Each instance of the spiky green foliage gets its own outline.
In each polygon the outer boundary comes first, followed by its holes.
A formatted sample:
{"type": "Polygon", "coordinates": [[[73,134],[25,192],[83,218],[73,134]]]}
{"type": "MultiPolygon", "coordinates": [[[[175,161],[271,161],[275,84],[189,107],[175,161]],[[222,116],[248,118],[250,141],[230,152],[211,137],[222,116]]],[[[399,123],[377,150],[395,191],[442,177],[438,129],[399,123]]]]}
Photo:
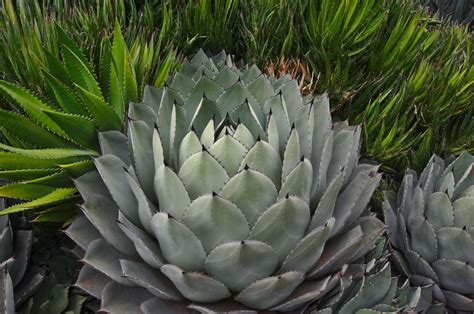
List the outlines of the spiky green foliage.
{"type": "Polygon", "coordinates": [[[137,85],[141,91],[145,83],[161,86],[169,71],[174,65],[174,53],[169,45],[170,27],[172,19],[167,14],[168,9],[166,5],[153,7],[145,4],[138,13],[135,2],[122,0],[88,1],[64,1],[60,0],[26,1],[1,0],[0,7],[5,8],[0,11],[0,68],[1,75],[5,80],[17,82],[41,94],[46,93],[47,85],[42,70],[49,60],[46,50],[56,57],[61,56],[61,40],[55,24],[60,25],[86,55],[96,73],[101,73],[100,63],[107,55],[110,48],[109,39],[114,32],[115,22],[119,23],[122,27],[126,45],[129,51],[131,65],[136,74],[137,85]]]}
{"type": "Polygon", "coordinates": [[[416,172],[408,170],[398,193],[387,191],[384,205],[385,219],[388,226],[391,246],[393,250],[393,261],[401,273],[408,278],[413,286],[431,286],[435,301],[434,308],[446,308],[451,311],[459,311],[470,312],[474,311],[474,269],[472,265],[474,261],[474,157],[465,151],[456,160],[448,159],[444,161],[434,155],[418,179],[416,172]]]}
{"type": "Polygon", "coordinates": [[[85,202],[81,207],[83,214],[65,232],[85,250],[83,267],[76,285],[100,299],[104,311],[154,312],[158,308],[165,312],[204,311],[242,309],[292,311],[317,301],[338,285],[341,266],[356,260],[369,251],[384,229],[383,224],[365,209],[381,177],[375,165],[359,163],[360,127],[350,127],[344,122],[332,124],[327,96],[301,98],[295,81],[286,76],[278,80],[265,77],[256,66],[237,68],[224,52],[210,59],[200,50],[191,61],[185,61],[182,72],[175,75],[164,89],[146,88],[142,103],[130,105],[126,133],[111,131],[101,133],[101,156],[95,159],[96,171],[86,174],[74,181],[85,202]]]}
{"type": "MultiPolygon", "coordinates": [[[[13,228],[8,216],[0,216],[0,301],[0,313],[13,314],[36,292],[46,277],[43,270],[37,267],[29,267],[29,263],[33,238],[32,231],[19,228],[13,228]]],[[[4,210],[4,199],[0,197],[0,212],[4,210]]]]}
{"type": "Polygon", "coordinates": [[[21,211],[33,208],[48,209],[44,212],[46,217],[40,217],[38,221],[66,221],[74,214],[72,210],[77,199],[71,177],[76,177],[92,169],[91,156],[98,156],[99,146],[97,131],[121,130],[125,112],[125,104],[129,101],[137,101],[139,97],[136,75],[131,65],[130,56],[117,23],[114,38],[100,64],[101,70],[100,75],[96,75],[87,59],[62,29],[58,28],[61,45],[62,56],[59,60],[46,50],[47,63],[42,70],[47,85],[48,97],[41,97],[12,83],[0,80],[0,92],[11,105],[11,111],[0,110],[1,132],[10,144],[0,144],[0,178],[10,182],[0,188],[0,196],[18,199],[26,202],[9,207],[3,214],[21,211]]]}
{"type": "MultiPolygon", "coordinates": [[[[467,27],[453,25],[431,16],[411,1],[340,0],[292,1],[273,0],[193,1],[141,1],[139,5],[118,0],[102,1],[75,1],[45,0],[39,5],[34,2],[20,2],[6,6],[3,15],[4,32],[0,38],[0,60],[11,60],[3,67],[7,78],[44,92],[43,79],[38,70],[45,59],[39,48],[42,44],[59,56],[57,35],[50,24],[57,21],[86,50],[96,65],[105,47],[102,37],[111,33],[115,18],[125,27],[125,41],[129,47],[132,63],[138,78],[138,88],[145,82],[153,85],[166,79],[166,70],[173,66],[169,54],[171,43],[181,52],[188,54],[202,47],[217,53],[223,48],[248,62],[255,62],[262,67],[269,59],[277,60],[280,56],[305,58],[317,78],[316,93],[328,92],[336,115],[364,125],[363,133],[364,139],[363,154],[375,156],[381,163],[384,170],[396,173],[408,166],[421,169],[433,152],[440,154],[465,150],[474,153],[474,123],[471,106],[474,100],[474,69],[472,61],[472,34],[467,27]],[[14,47],[22,47],[21,54],[15,53],[14,47]],[[157,67],[164,60],[165,67],[157,67]]],[[[12,0],[3,0],[7,5],[12,0]]]]}

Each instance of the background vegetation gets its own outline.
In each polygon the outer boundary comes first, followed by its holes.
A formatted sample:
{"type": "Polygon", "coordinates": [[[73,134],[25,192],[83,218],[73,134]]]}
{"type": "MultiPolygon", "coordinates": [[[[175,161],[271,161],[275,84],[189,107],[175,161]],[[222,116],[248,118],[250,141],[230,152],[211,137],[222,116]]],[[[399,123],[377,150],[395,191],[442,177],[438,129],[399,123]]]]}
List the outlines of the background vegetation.
{"type": "MultiPolygon", "coordinates": [[[[39,97],[49,97],[44,73],[48,65],[48,55],[61,59],[61,42],[58,32],[58,26],[68,34],[90,62],[90,67],[105,93],[108,86],[101,66],[111,45],[115,22],[119,23],[132,63],[139,94],[145,83],[161,87],[169,73],[178,67],[183,58],[201,48],[213,54],[223,49],[248,63],[254,63],[263,68],[278,62],[282,57],[305,65],[314,78],[310,88],[316,93],[329,92],[333,113],[337,118],[363,124],[363,153],[366,158],[377,160],[392,178],[401,178],[404,168],[411,167],[420,170],[434,152],[442,156],[464,150],[474,153],[474,89],[473,36],[468,25],[454,23],[439,16],[449,16],[458,21],[450,12],[440,10],[440,15],[432,14],[437,7],[421,7],[428,2],[401,0],[390,1],[368,0],[342,0],[294,1],[274,0],[126,1],[122,0],[86,1],[43,0],[38,2],[1,0],[0,31],[0,78],[35,91],[39,97]]],[[[2,106],[18,112],[22,110],[3,97],[2,106]]],[[[465,8],[462,14],[469,16],[465,8]]]]}

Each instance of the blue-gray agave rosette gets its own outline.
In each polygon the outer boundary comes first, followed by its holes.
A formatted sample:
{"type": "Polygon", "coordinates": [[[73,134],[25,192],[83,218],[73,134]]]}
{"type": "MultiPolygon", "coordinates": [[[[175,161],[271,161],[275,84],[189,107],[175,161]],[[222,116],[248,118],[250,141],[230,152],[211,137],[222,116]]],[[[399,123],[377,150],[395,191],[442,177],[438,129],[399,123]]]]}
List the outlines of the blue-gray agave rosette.
{"type": "Polygon", "coordinates": [[[97,170],[77,179],[76,185],[86,203],[81,206],[83,212],[66,232],[84,251],[84,265],[76,284],[100,300],[103,311],[110,312],[215,312],[268,310],[281,311],[304,310],[339,285],[341,268],[364,255],[384,230],[384,225],[367,211],[367,205],[380,179],[377,165],[359,164],[360,128],[348,126],[345,122],[332,124],[327,96],[302,99],[296,83],[288,75],[278,80],[264,76],[256,66],[237,68],[224,52],[210,59],[201,51],[183,65],[182,72],[175,75],[164,89],[146,88],[142,104],[130,104],[126,135],[116,131],[100,133],[101,156],[95,160],[97,170]]]}
{"type": "MultiPolygon", "coordinates": [[[[33,239],[32,230],[14,229],[8,215],[0,216],[0,313],[12,314],[32,296],[44,280],[45,272],[37,267],[29,267],[29,263],[33,239]]],[[[0,197],[0,211],[4,210],[5,206],[4,199],[0,197]]]]}
{"type": "Polygon", "coordinates": [[[391,246],[393,250],[393,260],[402,274],[409,278],[412,286],[430,287],[435,303],[431,308],[442,311],[446,309],[452,312],[474,312],[474,306],[474,157],[465,151],[455,160],[449,159],[445,161],[434,155],[419,177],[413,170],[407,170],[398,194],[394,192],[387,192],[384,204],[385,219],[388,226],[391,246]]]}

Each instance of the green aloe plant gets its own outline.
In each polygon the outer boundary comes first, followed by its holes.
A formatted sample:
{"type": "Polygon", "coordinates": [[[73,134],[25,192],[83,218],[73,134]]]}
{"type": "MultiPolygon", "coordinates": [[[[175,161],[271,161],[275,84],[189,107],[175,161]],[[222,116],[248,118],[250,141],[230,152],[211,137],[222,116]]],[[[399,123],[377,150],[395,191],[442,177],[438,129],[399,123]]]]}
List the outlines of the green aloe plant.
{"type": "Polygon", "coordinates": [[[340,268],[366,254],[384,230],[384,225],[367,211],[366,207],[381,178],[376,165],[359,163],[360,127],[350,127],[346,122],[332,123],[327,95],[303,98],[299,94],[297,82],[286,76],[277,80],[265,77],[256,66],[237,68],[224,52],[210,59],[201,50],[189,61],[184,62],[182,72],[175,75],[164,89],[146,87],[142,103],[130,103],[126,132],[110,131],[101,133],[101,156],[94,159],[97,170],[87,173],[74,181],[85,202],[81,207],[82,213],[65,232],[85,251],[84,264],[76,285],[101,300],[101,310],[152,313],[158,308],[164,312],[255,310],[293,311],[318,301],[338,285],[340,268]]]}
{"type": "Polygon", "coordinates": [[[386,193],[386,199],[384,203],[385,220],[388,227],[394,262],[401,274],[408,278],[413,286],[431,287],[434,300],[433,309],[447,309],[451,311],[470,312],[474,311],[474,270],[473,266],[474,260],[474,157],[465,151],[456,159],[450,158],[444,161],[435,154],[419,177],[413,170],[407,170],[398,194],[392,191],[386,193]]]}
{"type": "Polygon", "coordinates": [[[48,62],[42,70],[47,86],[47,97],[38,97],[33,93],[6,81],[0,81],[0,92],[11,105],[11,110],[0,110],[1,131],[9,144],[0,144],[0,178],[7,180],[9,184],[0,187],[0,196],[26,201],[4,210],[4,214],[35,208],[47,209],[38,221],[65,221],[73,215],[74,204],[77,200],[76,191],[70,179],[93,169],[91,157],[98,156],[100,139],[96,136],[98,131],[121,130],[128,101],[137,101],[139,96],[135,72],[131,64],[130,57],[118,24],[116,24],[113,43],[106,43],[100,66],[100,72],[97,76],[86,58],[62,29],[57,27],[61,43],[62,57],[61,61],[45,50],[48,62]]]}

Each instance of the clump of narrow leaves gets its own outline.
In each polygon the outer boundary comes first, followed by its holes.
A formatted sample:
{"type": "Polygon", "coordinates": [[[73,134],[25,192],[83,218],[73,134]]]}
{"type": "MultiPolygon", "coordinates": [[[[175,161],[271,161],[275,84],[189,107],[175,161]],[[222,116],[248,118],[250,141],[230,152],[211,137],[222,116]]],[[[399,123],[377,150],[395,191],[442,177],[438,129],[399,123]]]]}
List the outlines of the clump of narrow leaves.
{"type": "Polygon", "coordinates": [[[383,224],[367,211],[366,207],[381,177],[375,165],[359,163],[360,127],[349,127],[346,122],[332,124],[327,96],[301,98],[296,81],[286,76],[279,79],[268,78],[255,66],[237,68],[224,52],[210,59],[201,51],[190,61],[185,61],[182,72],[175,75],[164,89],[146,87],[142,103],[130,104],[126,133],[111,131],[101,133],[101,156],[94,159],[97,170],[79,177],[75,183],[85,202],[81,207],[83,214],[65,231],[84,251],[84,264],[76,285],[101,300],[103,311],[153,312],[158,308],[167,311],[265,310],[290,311],[304,308],[317,301],[338,286],[342,266],[356,260],[369,251],[384,229],[383,224]]]}
{"type": "Polygon", "coordinates": [[[407,170],[398,194],[391,191],[386,193],[386,199],[384,203],[385,220],[388,227],[394,263],[401,274],[410,279],[411,285],[431,289],[434,301],[432,309],[446,309],[453,312],[474,312],[474,255],[474,157],[465,151],[457,159],[449,158],[444,161],[435,154],[418,178],[415,171],[407,170]]]}
{"type": "Polygon", "coordinates": [[[47,97],[40,98],[33,93],[6,81],[0,81],[0,92],[11,105],[11,110],[0,110],[0,128],[9,145],[0,143],[0,178],[6,180],[10,183],[0,187],[0,196],[26,201],[6,209],[3,214],[21,211],[33,208],[47,208],[43,217],[38,221],[65,221],[73,215],[72,207],[77,200],[76,191],[70,179],[91,170],[93,166],[90,158],[99,154],[99,139],[96,131],[121,130],[125,112],[125,104],[129,101],[137,101],[139,96],[135,74],[130,62],[130,57],[117,23],[113,43],[109,45],[101,63],[101,84],[87,59],[62,30],[58,28],[61,44],[62,59],[57,59],[46,51],[47,65],[43,70],[48,92],[47,97]]]}

